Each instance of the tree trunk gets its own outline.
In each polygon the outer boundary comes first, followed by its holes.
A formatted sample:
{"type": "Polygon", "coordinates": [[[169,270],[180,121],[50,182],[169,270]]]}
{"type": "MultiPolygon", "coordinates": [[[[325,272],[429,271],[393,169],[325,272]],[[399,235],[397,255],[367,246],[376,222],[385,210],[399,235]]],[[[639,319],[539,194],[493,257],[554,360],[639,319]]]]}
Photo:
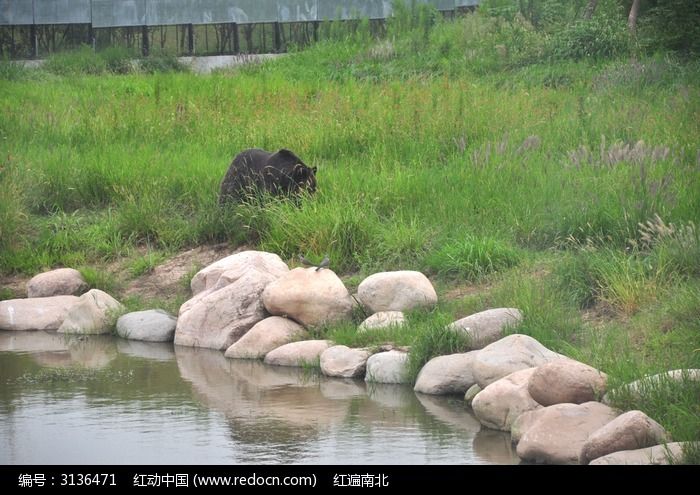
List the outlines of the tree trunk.
{"type": "Polygon", "coordinates": [[[639,11],[640,4],[640,0],[633,0],[632,6],[631,6],[628,18],[628,26],[631,32],[636,34],[637,19],[639,11]]]}
{"type": "Polygon", "coordinates": [[[587,20],[591,18],[597,8],[598,0],[589,0],[589,1],[583,14],[583,19],[587,20]]]}

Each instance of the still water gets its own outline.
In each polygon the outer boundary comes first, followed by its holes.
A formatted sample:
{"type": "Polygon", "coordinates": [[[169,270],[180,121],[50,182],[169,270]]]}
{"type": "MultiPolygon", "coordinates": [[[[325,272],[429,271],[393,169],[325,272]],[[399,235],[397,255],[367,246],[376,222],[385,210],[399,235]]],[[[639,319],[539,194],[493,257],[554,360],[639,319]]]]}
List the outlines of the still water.
{"type": "Polygon", "coordinates": [[[416,395],[410,387],[395,385],[368,385],[360,380],[330,379],[303,369],[267,366],[258,361],[225,359],[222,352],[124,340],[109,336],[69,337],[49,332],[0,332],[0,464],[483,464],[508,464],[518,462],[506,434],[483,429],[459,399],[416,395]]]}

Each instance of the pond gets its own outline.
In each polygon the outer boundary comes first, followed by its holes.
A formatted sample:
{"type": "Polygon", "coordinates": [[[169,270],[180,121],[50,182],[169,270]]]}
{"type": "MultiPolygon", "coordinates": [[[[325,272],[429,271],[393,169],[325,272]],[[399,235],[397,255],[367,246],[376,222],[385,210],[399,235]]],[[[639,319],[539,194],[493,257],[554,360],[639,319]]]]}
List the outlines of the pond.
{"type": "Polygon", "coordinates": [[[219,351],[123,340],[110,336],[67,337],[53,332],[0,332],[0,457],[0,464],[443,464],[513,464],[518,462],[507,434],[482,428],[459,397],[447,398],[415,394],[410,386],[368,384],[360,380],[330,379],[308,369],[268,366],[258,361],[226,359],[219,351]]]}

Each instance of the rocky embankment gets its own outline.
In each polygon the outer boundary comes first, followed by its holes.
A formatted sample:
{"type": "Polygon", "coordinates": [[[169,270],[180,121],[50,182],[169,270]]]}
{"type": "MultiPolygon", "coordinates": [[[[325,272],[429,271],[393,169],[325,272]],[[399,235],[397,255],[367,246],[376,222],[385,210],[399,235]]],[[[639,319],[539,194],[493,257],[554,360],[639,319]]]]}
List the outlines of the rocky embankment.
{"type": "MultiPolygon", "coordinates": [[[[415,270],[375,273],[361,282],[356,295],[351,295],[339,277],[330,268],[290,268],[277,254],[255,251],[244,251],[222,259],[199,271],[191,280],[192,298],[182,305],[177,318],[157,309],[124,314],[126,309],[115,299],[101,290],[89,289],[78,271],[64,268],[37,275],[28,284],[27,298],[0,301],[0,330],[22,331],[47,330],[75,334],[98,334],[116,331],[121,338],[151,342],[173,342],[177,345],[218,349],[231,359],[261,359],[270,366],[320,366],[321,372],[328,377],[355,378],[377,383],[407,383],[408,353],[387,345],[380,348],[351,348],[325,340],[309,340],[309,330],[322,325],[352,320],[355,306],[360,305],[370,316],[358,326],[357,332],[370,332],[380,327],[405,325],[404,311],[434,308],[439,299],[429,279],[415,270]]],[[[434,357],[422,368],[414,386],[415,393],[435,395],[460,394],[484,427],[509,432],[519,457],[525,461],[554,464],[664,464],[681,456],[682,444],[674,443],[663,427],[640,411],[619,411],[606,404],[607,374],[550,350],[531,337],[515,333],[524,315],[516,308],[494,308],[462,318],[448,326],[448,330],[469,335],[470,352],[434,357]]],[[[700,379],[700,370],[675,370],[661,376],[647,377],[626,386],[631,394],[661,380],[700,379]]]]}

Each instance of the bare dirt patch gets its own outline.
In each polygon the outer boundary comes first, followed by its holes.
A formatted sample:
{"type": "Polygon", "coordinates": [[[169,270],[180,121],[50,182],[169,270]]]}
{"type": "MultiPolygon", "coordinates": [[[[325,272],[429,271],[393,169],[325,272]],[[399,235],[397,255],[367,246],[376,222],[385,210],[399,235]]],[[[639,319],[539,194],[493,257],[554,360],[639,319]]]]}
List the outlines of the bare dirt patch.
{"type": "Polygon", "coordinates": [[[214,262],[229,255],[248,249],[245,245],[234,249],[224,242],[223,244],[200,246],[180,253],[159,265],[152,271],[127,282],[123,292],[124,296],[134,296],[152,299],[170,299],[181,293],[189,294],[189,280],[184,280],[194,275],[197,271],[214,262]]]}

